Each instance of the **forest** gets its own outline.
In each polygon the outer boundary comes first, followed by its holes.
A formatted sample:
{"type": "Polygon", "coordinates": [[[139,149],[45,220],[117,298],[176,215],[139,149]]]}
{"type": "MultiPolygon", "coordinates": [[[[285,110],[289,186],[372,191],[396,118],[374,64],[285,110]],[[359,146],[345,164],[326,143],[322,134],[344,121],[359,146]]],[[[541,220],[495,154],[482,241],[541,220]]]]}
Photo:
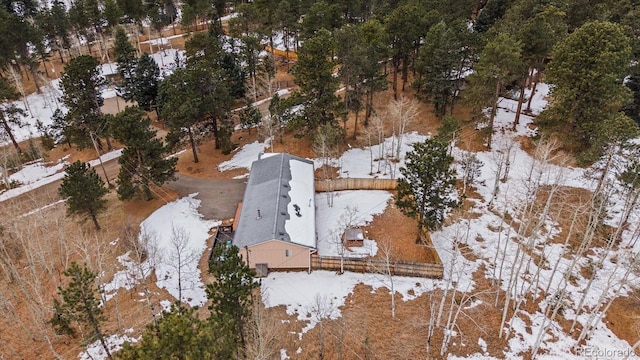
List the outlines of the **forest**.
{"type": "Polygon", "coordinates": [[[182,0],[3,0],[0,4],[0,252],[0,349],[0,358],[166,359],[582,358],[640,356],[640,2],[630,0],[351,0],[182,0]],[[363,227],[372,260],[389,265],[367,274],[325,271],[278,273],[259,280],[234,247],[212,247],[209,231],[234,215],[200,215],[207,202],[185,190],[194,179],[208,181],[223,202],[236,203],[222,188],[246,178],[252,162],[261,152],[287,152],[314,161],[316,181],[358,178],[398,180],[394,191],[318,191],[318,249],[342,258],[351,251],[338,238],[346,228],[363,227]],[[424,261],[435,252],[444,270],[441,280],[392,276],[393,261],[424,261]],[[188,219],[178,225],[163,210],[188,219]],[[348,286],[332,289],[338,278],[348,286]]]}

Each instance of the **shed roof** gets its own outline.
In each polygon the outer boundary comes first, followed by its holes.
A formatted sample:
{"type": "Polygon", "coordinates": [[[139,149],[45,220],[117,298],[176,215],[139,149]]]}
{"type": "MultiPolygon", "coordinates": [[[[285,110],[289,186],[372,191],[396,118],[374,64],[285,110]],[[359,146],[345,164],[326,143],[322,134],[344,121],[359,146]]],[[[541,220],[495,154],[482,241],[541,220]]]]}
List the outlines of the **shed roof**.
{"type": "Polygon", "coordinates": [[[251,246],[274,239],[290,242],[312,248],[316,247],[315,223],[314,180],[313,162],[283,153],[263,157],[253,162],[244,196],[236,234],[234,240],[235,245],[239,247],[251,246]]]}

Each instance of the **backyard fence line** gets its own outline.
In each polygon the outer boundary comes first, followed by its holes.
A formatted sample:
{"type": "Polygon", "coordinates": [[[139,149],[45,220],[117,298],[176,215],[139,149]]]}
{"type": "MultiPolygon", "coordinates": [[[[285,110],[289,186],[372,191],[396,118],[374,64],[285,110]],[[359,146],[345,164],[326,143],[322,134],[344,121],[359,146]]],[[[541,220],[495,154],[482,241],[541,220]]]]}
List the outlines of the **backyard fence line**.
{"type": "Polygon", "coordinates": [[[332,180],[315,180],[315,188],[316,192],[340,191],[347,190],[395,190],[397,187],[397,179],[383,179],[361,178],[339,178],[332,180]]]}
{"type": "MultiPolygon", "coordinates": [[[[365,273],[380,273],[382,269],[386,269],[386,262],[378,259],[343,258],[337,257],[321,256],[313,255],[311,261],[311,266],[312,270],[322,270],[339,271],[341,270],[365,273]]],[[[444,267],[440,264],[423,263],[402,261],[391,261],[390,268],[391,275],[423,277],[428,278],[437,278],[439,279],[443,277],[444,267]]]]}

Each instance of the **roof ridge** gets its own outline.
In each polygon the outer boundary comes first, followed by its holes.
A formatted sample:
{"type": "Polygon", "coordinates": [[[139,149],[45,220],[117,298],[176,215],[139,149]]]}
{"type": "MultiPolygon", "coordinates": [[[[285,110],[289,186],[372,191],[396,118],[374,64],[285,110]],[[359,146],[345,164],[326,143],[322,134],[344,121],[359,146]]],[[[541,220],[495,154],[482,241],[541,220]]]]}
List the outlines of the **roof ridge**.
{"type": "Polygon", "coordinates": [[[273,226],[272,237],[276,239],[277,228],[277,224],[279,216],[278,217],[279,211],[281,198],[282,182],[282,177],[284,170],[284,163],[285,155],[283,152],[280,157],[280,164],[279,175],[277,179],[278,185],[277,195],[277,199],[275,203],[275,213],[273,226]]]}

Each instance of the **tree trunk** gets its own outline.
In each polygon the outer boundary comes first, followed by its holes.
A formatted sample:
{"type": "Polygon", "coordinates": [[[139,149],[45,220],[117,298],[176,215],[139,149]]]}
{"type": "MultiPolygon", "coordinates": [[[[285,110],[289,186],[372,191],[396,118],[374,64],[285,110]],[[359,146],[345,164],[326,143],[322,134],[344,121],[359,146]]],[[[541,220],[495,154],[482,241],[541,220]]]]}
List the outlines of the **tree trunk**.
{"type": "Polygon", "coordinates": [[[353,139],[356,139],[357,137],[357,131],[358,123],[359,111],[356,110],[355,113],[355,119],[354,126],[353,139]]]}
{"type": "Polygon", "coordinates": [[[536,89],[538,82],[538,78],[539,76],[537,72],[536,75],[535,74],[534,79],[532,89],[527,105],[525,112],[531,112],[531,106],[532,100],[535,94],[536,89]]]}
{"type": "Polygon", "coordinates": [[[399,61],[394,58],[392,61],[393,63],[393,79],[392,86],[394,98],[396,100],[398,99],[397,92],[398,75],[399,67],[399,61]]]}
{"type": "Polygon", "coordinates": [[[522,107],[523,103],[524,93],[525,87],[524,85],[522,86],[521,87],[515,117],[513,125],[513,130],[515,131],[519,122],[522,107]]]}
{"type": "Polygon", "coordinates": [[[194,163],[198,163],[199,161],[197,154],[196,146],[191,127],[189,127],[187,128],[189,140],[192,148],[194,163]]]}
{"type": "Polygon", "coordinates": [[[403,60],[402,81],[403,79],[402,88],[402,92],[404,92],[406,83],[408,80],[408,67],[409,57],[407,56],[405,56],[403,60]]]}
{"type": "Polygon", "coordinates": [[[496,89],[495,98],[490,116],[489,127],[489,131],[487,143],[487,149],[491,149],[492,138],[494,123],[495,116],[496,114],[498,101],[501,87],[501,83],[499,80],[496,85],[496,89]]]}
{"type": "Polygon", "coordinates": [[[22,154],[22,151],[15,137],[4,116],[4,115],[5,114],[0,111],[0,122],[5,131],[8,135],[12,143],[16,150],[19,154],[22,154]]]}
{"type": "Polygon", "coordinates": [[[43,59],[45,58],[41,59],[42,65],[45,71],[45,75],[47,76],[48,79],[50,77],[50,73],[49,75],[45,60],[43,59]]]}
{"type": "Polygon", "coordinates": [[[214,115],[212,118],[212,120],[213,128],[215,144],[215,149],[220,149],[221,143],[220,145],[219,132],[218,126],[217,119],[214,115]]]}
{"type": "Polygon", "coordinates": [[[90,214],[92,221],[94,224],[95,228],[97,231],[101,230],[101,228],[97,220],[97,216],[95,211],[92,210],[90,214]]]}

